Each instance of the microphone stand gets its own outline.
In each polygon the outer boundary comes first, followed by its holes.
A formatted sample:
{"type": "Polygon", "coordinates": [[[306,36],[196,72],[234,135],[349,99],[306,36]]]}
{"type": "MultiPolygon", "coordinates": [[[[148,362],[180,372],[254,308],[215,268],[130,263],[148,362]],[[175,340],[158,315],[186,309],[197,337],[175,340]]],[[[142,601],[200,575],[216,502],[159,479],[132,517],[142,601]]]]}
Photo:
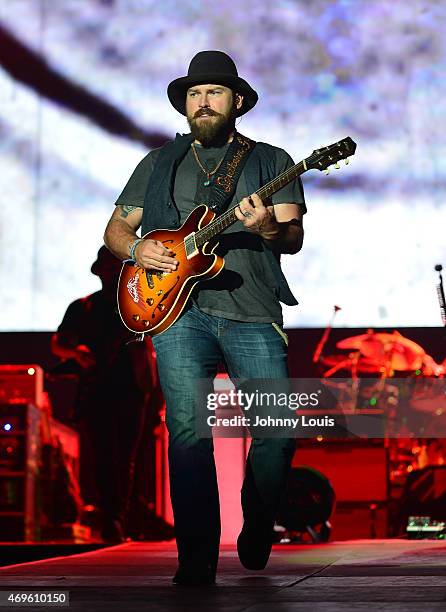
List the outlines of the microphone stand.
{"type": "Polygon", "coordinates": [[[313,355],[313,363],[317,363],[319,360],[324,347],[328,339],[332,326],[335,317],[338,311],[342,308],[336,305],[334,307],[334,311],[330,320],[318,344],[317,345],[313,355]]]}
{"type": "Polygon", "coordinates": [[[443,280],[441,272],[443,268],[441,264],[437,264],[435,267],[435,271],[439,272],[439,283],[437,286],[437,290],[441,313],[443,324],[446,328],[446,302],[443,283],[443,280]]]}

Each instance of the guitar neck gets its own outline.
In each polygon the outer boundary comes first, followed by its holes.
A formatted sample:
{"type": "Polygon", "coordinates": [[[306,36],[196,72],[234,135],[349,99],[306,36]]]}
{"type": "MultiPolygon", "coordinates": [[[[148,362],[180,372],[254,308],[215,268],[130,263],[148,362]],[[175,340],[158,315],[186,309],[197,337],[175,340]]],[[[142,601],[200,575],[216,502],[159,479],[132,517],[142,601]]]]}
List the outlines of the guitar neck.
{"type": "MultiPolygon", "coordinates": [[[[307,170],[306,160],[303,160],[281,173],[279,176],[272,180],[255,192],[262,200],[266,200],[279,190],[296,178],[302,174],[307,170]]],[[[233,224],[238,220],[235,214],[236,207],[230,209],[218,217],[203,229],[198,231],[195,236],[197,246],[201,246],[219,234],[225,229],[233,224]]]]}

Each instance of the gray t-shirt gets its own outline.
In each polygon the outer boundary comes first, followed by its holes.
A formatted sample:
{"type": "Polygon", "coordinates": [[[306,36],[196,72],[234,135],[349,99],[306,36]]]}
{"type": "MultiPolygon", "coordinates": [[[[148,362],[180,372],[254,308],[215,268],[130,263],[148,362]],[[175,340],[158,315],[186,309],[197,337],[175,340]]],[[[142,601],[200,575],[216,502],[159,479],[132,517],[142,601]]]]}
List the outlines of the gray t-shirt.
{"type": "MultiPolygon", "coordinates": [[[[229,319],[253,322],[273,322],[282,323],[282,311],[277,295],[277,283],[263,249],[262,238],[246,230],[241,222],[237,221],[223,232],[218,238],[219,245],[215,252],[225,258],[225,265],[221,273],[213,279],[199,283],[195,289],[192,298],[199,308],[206,313],[229,319]]],[[[177,171],[174,184],[174,200],[180,214],[181,224],[198,204],[206,203],[209,186],[205,186],[207,176],[199,166],[191,148],[179,165],[177,171]]],[[[141,161],[133,173],[124,189],[115,203],[117,205],[143,206],[147,187],[159,150],[153,150],[141,161]]],[[[300,204],[306,213],[301,180],[294,180],[271,197],[272,204],[289,203],[300,204]]],[[[219,148],[206,148],[196,145],[196,150],[202,166],[211,173],[225,154],[229,145],[219,148]]],[[[294,164],[291,157],[282,149],[274,148],[276,176],[294,164]]],[[[241,172],[234,197],[228,207],[234,206],[244,197],[249,195],[244,171],[241,172]]]]}

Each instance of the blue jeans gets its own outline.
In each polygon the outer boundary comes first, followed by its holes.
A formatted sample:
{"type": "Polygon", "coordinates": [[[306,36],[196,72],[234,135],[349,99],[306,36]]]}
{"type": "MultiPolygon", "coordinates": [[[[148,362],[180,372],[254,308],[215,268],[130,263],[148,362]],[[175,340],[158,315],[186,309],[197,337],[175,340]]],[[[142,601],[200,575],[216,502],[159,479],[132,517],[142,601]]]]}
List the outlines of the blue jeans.
{"type": "MultiPolygon", "coordinates": [[[[175,525],[175,530],[180,564],[209,564],[215,572],[218,559],[220,532],[220,520],[219,501],[212,438],[198,438],[195,431],[195,415],[196,379],[214,379],[220,361],[224,361],[230,377],[247,379],[264,378],[269,379],[288,378],[287,349],[284,339],[270,323],[258,323],[240,322],[206,314],[192,305],[172,327],[165,332],[153,338],[161,384],[166,401],[166,422],[169,433],[169,455],[170,489],[175,525]]],[[[277,508],[294,452],[295,440],[287,438],[253,438],[247,460],[245,477],[242,489],[242,506],[245,523],[273,527],[277,508]]]]}

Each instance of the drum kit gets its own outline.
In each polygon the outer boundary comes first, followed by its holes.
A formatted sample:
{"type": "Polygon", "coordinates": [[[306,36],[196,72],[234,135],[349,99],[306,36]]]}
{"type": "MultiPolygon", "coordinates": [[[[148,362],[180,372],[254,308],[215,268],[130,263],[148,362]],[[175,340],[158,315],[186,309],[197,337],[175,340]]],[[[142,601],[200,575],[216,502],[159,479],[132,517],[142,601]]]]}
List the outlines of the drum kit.
{"type": "MultiPolygon", "coordinates": [[[[345,352],[322,356],[322,347],[318,346],[315,353],[322,377],[329,386],[338,387],[340,402],[343,406],[360,408],[366,404],[370,406],[370,398],[374,397],[376,409],[386,416],[386,428],[385,437],[389,448],[390,468],[390,481],[397,481],[414,469],[419,469],[428,464],[446,464],[446,358],[439,364],[419,344],[395,331],[391,333],[369,330],[364,334],[351,336],[337,342],[336,347],[345,352]],[[418,423],[413,429],[401,427],[409,413],[416,416],[411,423],[418,423]],[[431,450],[435,445],[435,453],[431,450]]],[[[325,333],[322,346],[328,337],[325,333]]]]}
{"type": "Polygon", "coordinates": [[[329,368],[322,374],[325,379],[338,372],[347,371],[354,378],[360,374],[374,374],[379,377],[389,378],[402,373],[415,373],[427,376],[445,377],[446,371],[446,359],[440,364],[436,363],[432,357],[417,343],[403,336],[397,331],[390,333],[378,333],[370,329],[367,333],[346,338],[337,343],[337,348],[351,350],[350,354],[339,354],[320,357],[320,364],[329,368]]]}
{"type": "MultiPolygon", "coordinates": [[[[370,416],[383,424],[378,434],[387,450],[388,464],[389,520],[394,522],[395,534],[401,533],[397,520],[407,499],[404,495],[410,472],[419,471],[423,486],[418,489],[424,500],[433,484],[425,478],[430,472],[421,471],[431,466],[446,466],[446,357],[440,364],[419,344],[397,332],[376,332],[371,328],[365,333],[340,340],[335,346],[341,351],[337,354],[327,355],[323,353],[336,314],[341,308],[335,305],[332,317],[313,354],[313,364],[318,367],[322,381],[329,387],[336,390],[336,411],[370,416]]],[[[437,264],[434,270],[440,274],[437,289],[442,320],[446,329],[446,300],[442,274],[442,264],[437,264]]],[[[443,474],[444,470],[436,469],[434,473],[443,474]]],[[[352,428],[344,429],[347,433],[352,434],[352,428]]],[[[437,488],[445,485],[438,481],[437,488]]]]}

